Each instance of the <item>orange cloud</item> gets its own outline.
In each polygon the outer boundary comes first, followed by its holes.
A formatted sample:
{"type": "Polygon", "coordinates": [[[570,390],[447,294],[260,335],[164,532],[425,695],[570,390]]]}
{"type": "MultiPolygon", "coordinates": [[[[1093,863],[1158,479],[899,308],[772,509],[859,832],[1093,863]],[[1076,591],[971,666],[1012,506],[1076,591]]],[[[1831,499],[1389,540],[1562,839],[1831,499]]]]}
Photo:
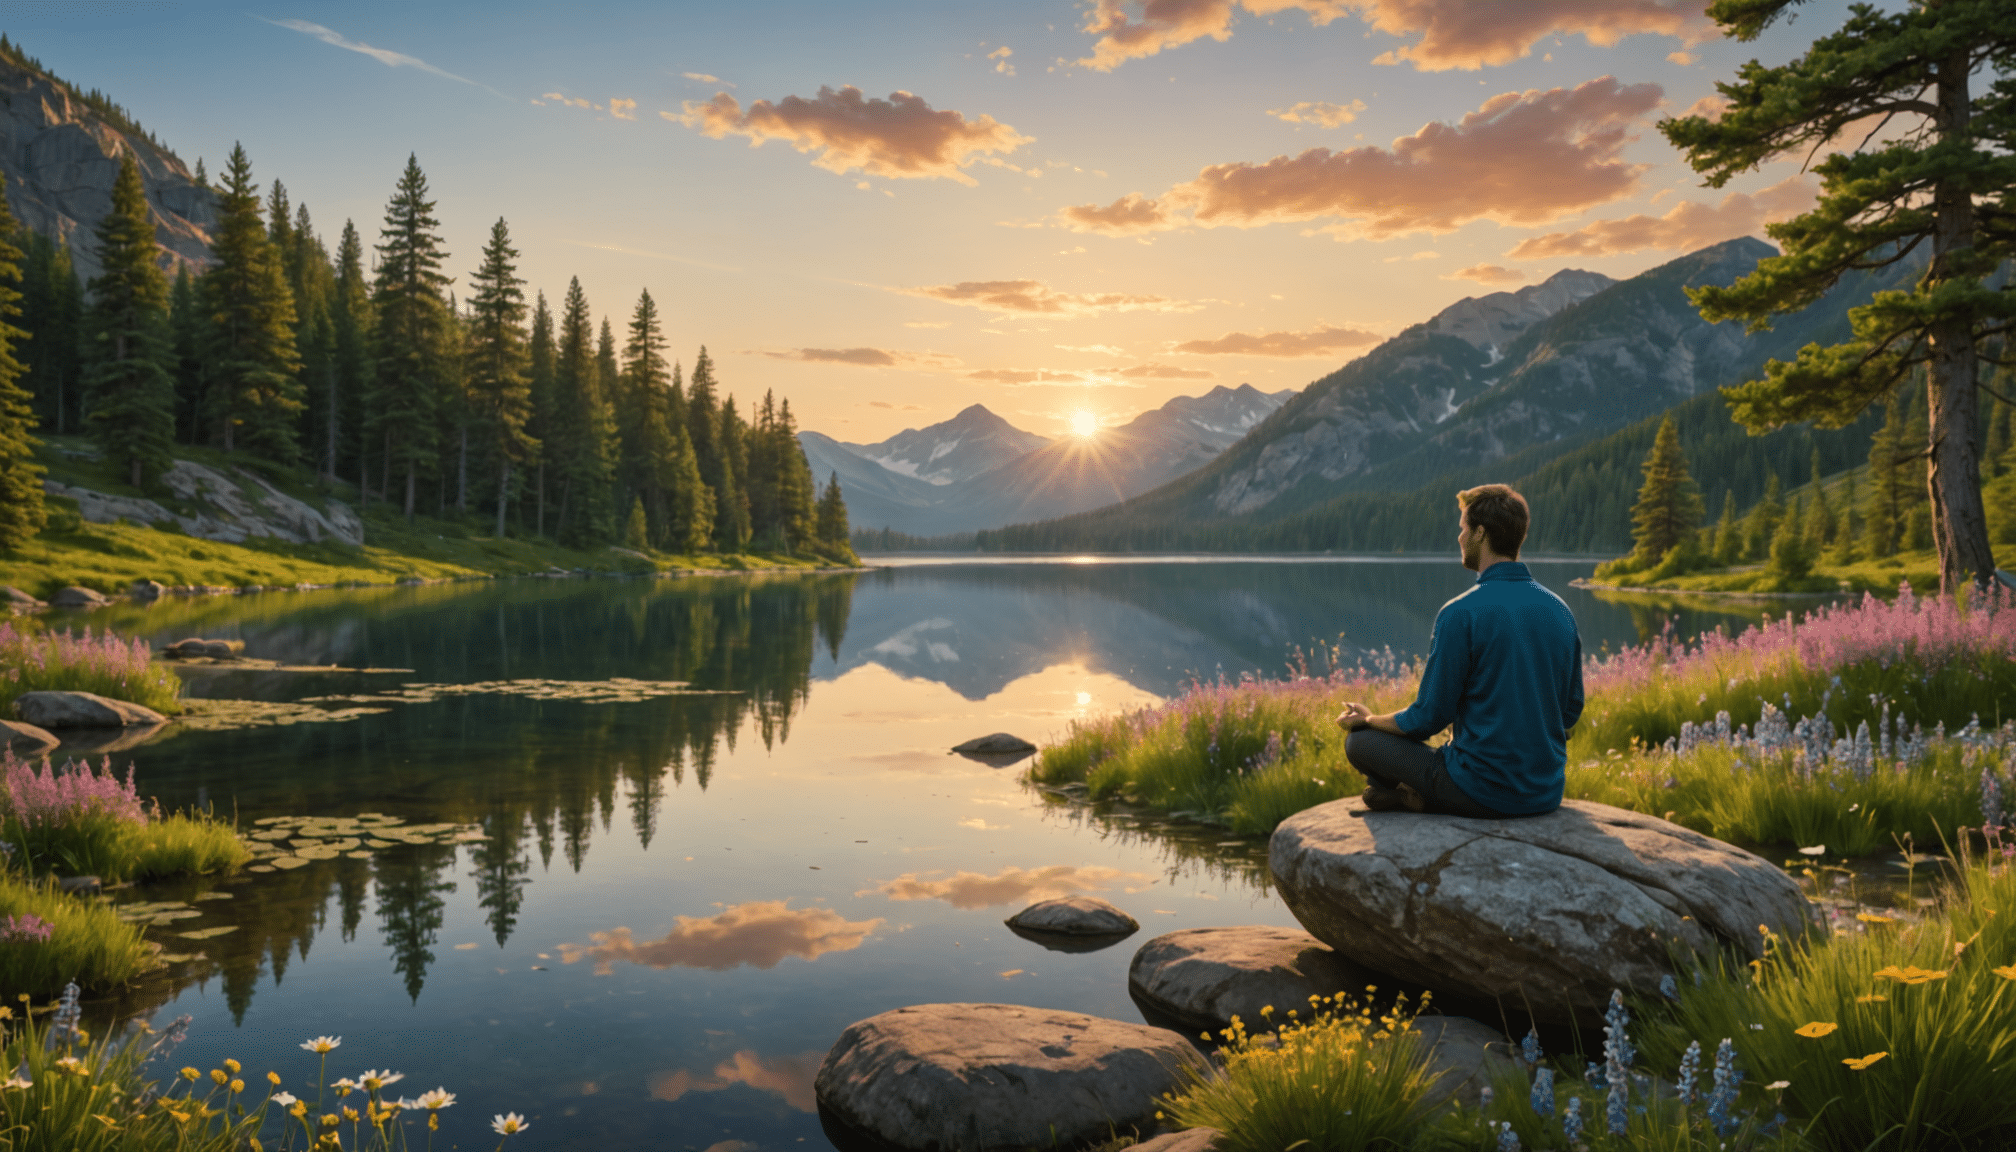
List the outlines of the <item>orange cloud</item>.
{"type": "Polygon", "coordinates": [[[965,378],[974,380],[1015,385],[1044,384],[1081,384],[1087,381],[1079,373],[1044,370],[988,369],[968,373],[965,378]]]}
{"type": "Polygon", "coordinates": [[[610,114],[615,118],[627,120],[635,120],[636,100],[623,98],[611,98],[608,107],[610,114]]]}
{"type": "Polygon", "coordinates": [[[1200,369],[1190,369],[1153,362],[1149,362],[1130,367],[1105,369],[1107,373],[1124,378],[1161,379],[1213,379],[1217,373],[1200,369]]]}
{"type": "Polygon", "coordinates": [[[1285,122],[1315,124],[1325,127],[1337,127],[1354,121],[1359,113],[1364,111],[1367,106],[1362,100],[1354,100],[1348,105],[1326,102],[1302,101],[1284,109],[1270,110],[1267,114],[1285,122]]]}
{"type": "Polygon", "coordinates": [[[672,1103],[688,1093],[718,1091],[738,1083],[779,1095],[790,1108],[809,1113],[817,1110],[813,1081],[826,1053],[818,1050],[767,1060],[749,1049],[737,1052],[714,1068],[710,1074],[700,1075],[683,1069],[659,1073],[649,1077],[649,1091],[652,1098],[672,1103]]]}
{"type": "Polygon", "coordinates": [[[1463,268],[1443,276],[1442,279],[1461,280],[1468,280],[1485,285],[1497,285],[1523,282],[1526,278],[1526,273],[1492,264],[1478,264],[1463,268]]]}
{"type": "Polygon", "coordinates": [[[1176,345],[1174,352],[1197,355],[1244,355],[1289,358],[1324,357],[1345,349],[1368,346],[1379,342],[1384,338],[1369,331],[1320,324],[1308,331],[1281,331],[1261,333],[1230,333],[1213,340],[1193,340],[1176,345]]]}
{"type": "Polygon", "coordinates": [[[1065,227],[1117,234],[1195,225],[1251,227],[1332,217],[1352,222],[1331,228],[1341,239],[1387,237],[1415,231],[1448,232],[1479,218],[1510,224],[1538,224],[1634,193],[1643,167],[1622,159],[1634,121],[1660,104],[1663,93],[1657,84],[1625,85],[1604,76],[1571,89],[1531,90],[1496,95],[1454,125],[1432,122],[1388,148],[1366,147],[1342,151],[1319,148],[1257,164],[1242,162],[1214,165],[1154,201],[1131,196],[1106,207],[1085,206],[1062,211],[1065,227]]]}
{"type": "Polygon", "coordinates": [[[1002,904],[1102,890],[1121,880],[1147,881],[1148,875],[1100,866],[1079,867],[1055,865],[1027,870],[1010,866],[993,876],[963,870],[943,880],[923,879],[937,873],[910,873],[855,894],[859,896],[881,894],[898,901],[938,899],[967,910],[1002,904]]]}
{"type": "Polygon", "coordinates": [[[766,970],[792,955],[811,961],[824,954],[855,949],[885,922],[880,918],[853,923],[827,908],[788,909],[786,901],[754,901],[732,906],[715,916],[706,918],[676,917],[677,926],[661,939],[637,943],[626,926],[591,935],[592,946],[560,944],[563,963],[572,964],[585,959],[594,960],[597,974],[608,975],[618,960],[654,968],[687,967],[723,971],[745,964],[766,970]]]}
{"type": "Polygon", "coordinates": [[[1476,0],[1096,0],[1082,31],[1098,37],[1091,55],[1078,64],[1107,72],[1129,59],[1142,58],[1207,37],[1221,41],[1231,38],[1235,8],[1262,17],[1299,9],[1318,27],[1348,14],[1358,15],[1380,33],[1419,40],[1379,56],[1374,63],[1395,64],[1405,61],[1425,72],[1503,64],[1528,56],[1534,44],[1551,36],[1580,34],[1596,45],[1612,46],[1628,35],[1647,33],[1675,36],[1690,45],[1716,35],[1701,0],[1522,0],[1484,4],[1476,0]]]}
{"type": "Polygon", "coordinates": [[[978,153],[1008,153],[1033,140],[985,115],[969,120],[956,110],[933,110],[922,98],[899,90],[886,100],[865,98],[859,89],[847,85],[837,90],[823,86],[814,99],[789,96],[775,103],[758,99],[744,110],[734,96],[722,91],[707,102],[685,101],[681,115],[661,112],[660,116],[696,129],[715,140],[734,134],[748,138],[754,148],[769,140],[781,140],[802,153],[819,152],[813,164],[839,174],[854,170],[889,178],[945,178],[969,185],[976,182],[962,170],[978,153]]]}
{"type": "Polygon", "coordinates": [[[832,363],[876,367],[917,368],[957,368],[961,362],[954,356],[932,352],[913,352],[866,347],[844,349],[801,348],[781,350],[762,350],[760,354],[772,358],[811,363],[832,363]]]}
{"type": "Polygon", "coordinates": [[[1074,318],[1109,312],[1181,312],[1197,310],[1203,305],[1159,296],[1116,293],[1081,294],[1060,292],[1034,279],[968,282],[899,290],[907,294],[994,312],[1074,318]]]}
{"type": "Polygon", "coordinates": [[[1510,258],[1523,260],[1614,255],[1648,249],[1690,251],[1742,235],[1757,233],[1765,223],[1789,218],[1813,207],[1816,188],[1804,175],[1792,177],[1754,193],[1730,193],[1716,206],[1685,200],[1660,217],[1641,214],[1619,219],[1597,221],[1573,231],[1553,233],[1524,240],[1507,253],[1510,258]]]}

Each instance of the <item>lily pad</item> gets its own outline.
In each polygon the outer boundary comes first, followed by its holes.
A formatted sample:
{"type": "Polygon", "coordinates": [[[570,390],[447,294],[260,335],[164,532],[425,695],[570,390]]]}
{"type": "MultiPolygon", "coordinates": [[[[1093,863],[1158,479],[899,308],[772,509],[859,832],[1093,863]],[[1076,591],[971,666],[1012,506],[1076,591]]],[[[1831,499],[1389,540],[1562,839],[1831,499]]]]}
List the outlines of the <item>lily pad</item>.
{"type": "Polygon", "coordinates": [[[372,859],[374,854],[369,851],[359,850],[342,853],[347,858],[365,860],[372,859]]]}
{"type": "Polygon", "coordinates": [[[328,846],[340,852],[347,852],[357,849],[362,841],[355,837],[347,837],[330,842],[328,846]]]}
{"type": "Polygon", "coordinates": [[[247,871],[253,873],[270,873],[276,871],[275,867],[265,864],[255,864],[248,866],[247,871]]]}
{"type": "Polygon", "coordinates": [[[252,833],[249,838],[258,841],[276,841],[286,839],[296,834],[292,829],[271,829],[270,830],[252,833]]]}
{"type": "Polygon", "coordinates": [[[311,861],[299,856],[284,856],[275,858],[271,862],[271,866],[278,869],[289,870],[305,866],[311,861]]]}
{"type": "Polygon", "coordinates": [[[390,840],[386,840],[373,838],[364,841],[364,845],[369,848],[380,850],[397,846],[399,842],[390,840]]]}
{"type": "Polygon", "coordinates": [[[340,851],[332,845],[323,844],[311,847],[305,847],[297,850],[297,856],[305,860],[331,859],[341,855],[340,851]]]}
{"type": "Polygon", "coordinates": [[[239,930],[237,925],[228,925],[186,932],[176,934],[181,938],[195,940],[203,940],[215,938],[239,930]]]}
{"type": "Polygon", "coordinates": [[[171,953],[165,952],[158,955],[156,959],[164,964],[185,963],[207,959],[207,955],[201,952],[187,953],[171,953]]]}
{"type": "Polygon", "coordinates": [[[236,899],[233,893],[218,891],[212,891],[194,897],[195,901],[211,901],[236,899]]]}

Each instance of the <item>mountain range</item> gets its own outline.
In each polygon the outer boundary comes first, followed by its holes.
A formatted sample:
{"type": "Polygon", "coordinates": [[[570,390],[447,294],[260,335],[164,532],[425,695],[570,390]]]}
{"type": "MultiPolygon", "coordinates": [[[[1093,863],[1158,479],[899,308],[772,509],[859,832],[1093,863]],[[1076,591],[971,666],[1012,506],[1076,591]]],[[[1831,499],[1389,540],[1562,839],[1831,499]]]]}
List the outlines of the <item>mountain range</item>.
{"type": "Polygon", "coordinates": [[[1095,436],[1053,440],[1018,429],[980,404],[972,405],[949,420],[921,429],[908,429],[879,444],[849,444],[810,430],[798,436],[816,477],[838,476],[854,528],[893,530],[918,536],[966,533],[1022,521],[1070,515],[1128,499],[1200,468],[1293,397],[1292,389],[1268,394],[1244,383],[1237,388],[1219,386],[1199,397],[1178,397],[1124,425],[1099,431],[1095,436]]]}

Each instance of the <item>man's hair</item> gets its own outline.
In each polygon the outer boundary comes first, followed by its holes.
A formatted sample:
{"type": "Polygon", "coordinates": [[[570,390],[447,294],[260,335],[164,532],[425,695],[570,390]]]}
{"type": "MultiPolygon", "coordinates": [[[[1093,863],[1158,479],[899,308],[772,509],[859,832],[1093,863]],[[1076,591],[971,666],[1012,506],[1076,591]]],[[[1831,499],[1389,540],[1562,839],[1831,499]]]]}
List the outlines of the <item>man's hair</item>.
{"type": "Polygon", "coordinates": [[[1526,500],[1507,484],[1488,484],[1458,492],[1457,499],[1469,526],[1483,528],[1492,552],[1509,559],[1516,559],[1528,531],[1530,513],[1526,500]]]}

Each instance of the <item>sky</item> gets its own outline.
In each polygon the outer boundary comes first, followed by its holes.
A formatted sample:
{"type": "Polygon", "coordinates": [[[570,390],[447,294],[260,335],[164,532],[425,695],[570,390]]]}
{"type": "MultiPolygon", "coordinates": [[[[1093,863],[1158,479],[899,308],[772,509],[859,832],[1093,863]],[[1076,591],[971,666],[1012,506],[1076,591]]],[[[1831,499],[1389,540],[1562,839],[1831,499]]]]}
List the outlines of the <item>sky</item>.
{"type": "Polygon", "coordinates": [[[1718,39],[1700,0],[868,0],[849,3],[241,3],[108,0],[0,6],[0,29],[71,84],[104,90],[187,162],[217,172],[235,142],[245,146],[261,185],[279,178],[332,247],[346,218],[372,243],[409,153],[427,174],[455,275],[464,283],[495,220],[507,220],[528,286],[557,304],[572,276],[620,334],[642,290],[655,298],[677,360],[707,347],[723,387],[746,403],[769,390],[790,401],[800,426],[862,444],[945,419],[974,402],[1042,435],[1065,435],[1085,412],[1107,425],[1216,385],[1298,389],[1460,298],[1536,283],[1567,267],[1624,277],[1804,210],[1816,189],[1795,158],[1708,190],[1653,126],[1661,117],[1714,108],[1715,86],[1751,58],[1780,64],[1846,18],[1845,2],[1818,0],[1750,44],[1718,39]]]}

